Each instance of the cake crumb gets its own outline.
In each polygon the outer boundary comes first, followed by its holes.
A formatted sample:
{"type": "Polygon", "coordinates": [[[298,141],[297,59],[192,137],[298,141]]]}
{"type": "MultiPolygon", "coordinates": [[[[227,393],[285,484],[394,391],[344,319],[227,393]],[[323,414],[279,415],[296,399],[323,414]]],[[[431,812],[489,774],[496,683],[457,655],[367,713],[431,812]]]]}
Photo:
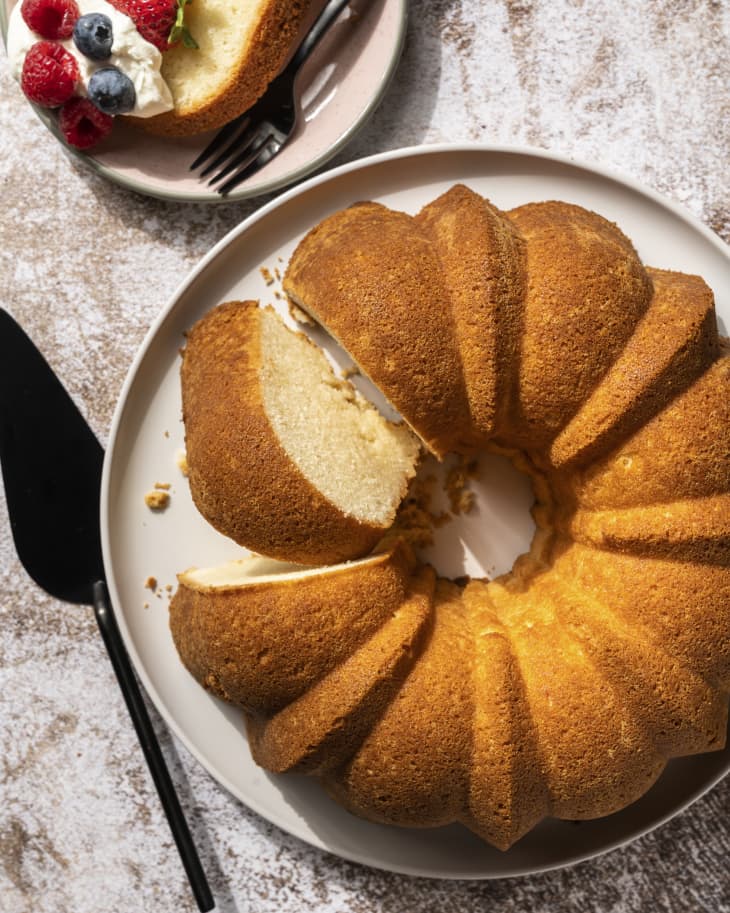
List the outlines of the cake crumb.
{"type": "Polygon", "coordinates": [[[342,370],[342,377],[346,380],[354,376],[359,376],[361,372],[358,366],[354,364],[342,370]]]}
{"type": "Polygon", "coordinates": [[[433,531],[449,522],[451,516],[442,512],[436,513],[432,508],[432,497],[437,480],[433,474],[421,478],[417,477],[412,480],[407,494],[397,512],[394,524],[388,534],[388,538],[403,538],[414,548],[425,548],[434,544],[433,531]]]}
{"type": "Polygon", "coordinates": [[[454,578],[452,582],[458,587],[462,589],[466,587],[472,580],[471,576],[467,574],[454,578]]]}
{"type": "Polygon", "coordinates": [[[176,463],[183,476],[188,477],[188,468],[186,452],[182,449],[177,452],[176,457],[176,463]]]}
{"type": "Polygon", "coordinates": [[[143,604],[143,608],[146,609],[150,608],[149,607],[149,603],[145,601],[143,604]]]}
{"type": "Polygon", "coordinates": [[[170,435],[169,431],[165,430],[164,433],[164,437],[167,439],[169,439],[170,435]]]}
{"type": "Polygon", "coordinates": [[[157,581],[156,577],[150,575],[145,579],[144,587],[153,591],[157,588],[157,581]]]}
{"type": "Polygon", "coordinates": [[[444,488],[448,498],[452,514],[457,515],[468,513],[473,509],[475,502],[475,495],[468,487],[470,480],[478,477],[478,464],[476,460],[465,462],[461,460],[448,470],[445,481],[444,488]]]}
{"type": "Polygon", "coordinates": [[[475,502],[475,496],[473,492],[469,490],[465,490],[460,493],[455,505],[452,508],[453,512],[457,514],[467,514],[473,509],[475,502]]]}
{"type": "Polygon", "coordinates": [[[435,531],[452,522],[456,515],[469,513],[474,507],[477,498],[469,486],[469,481],[479,477],[479,467],[477,459],[467,460],[460,458],[442,476],[430,473],[419,475],[412,479],[406,495],[397,511],[395,521],[383,541],[387,544],[400,537],[417,550],[431,547],[435,544],[434,537],[435,531]],[[450,510],[442,510],[433,505],[438,504],[442,495],[446,497],[450,510]]]}
{"type": "Polygon", "coordinates": [[[171,483],[165,482],[155,482],[154,487],[157,490],[169,491],[171,487],[171,483]]]}
{"type": "Polygon", "coordinates": [[[165,591],[169,593],[171,593],[173,588],[171,584],[167,584],[166,586],[165,584],[165,591]]]}
{"type": "Polygon", "coordinates": [[[259,270],[267,286],[272,285],[274,281],[274,277],[270,270],[267,267],[263,266],[259,270]]]}
{"type": "Polygon", "coordinates": [[[145,503],[150,510],[157,511],[162,511],[166,509],[170,502],[170,495],[168,491],[154,489],[154,490],[147,492],[144,497],[145,503]]]}
{"type": "Polygon", "coordinates": [[[287,298],[289,313],[292,319],[301,324],[306,325],[314,326],[315,322],[311,317],[289,298],[287,298]]]}
{"type": "Polygon", "coordinates": [[[429,514],[432,524],[434,528],[440,528],[447,524],[451,521],[451,517],[447,512],[442,512],[438,514],[431,513],[429,514]]]}

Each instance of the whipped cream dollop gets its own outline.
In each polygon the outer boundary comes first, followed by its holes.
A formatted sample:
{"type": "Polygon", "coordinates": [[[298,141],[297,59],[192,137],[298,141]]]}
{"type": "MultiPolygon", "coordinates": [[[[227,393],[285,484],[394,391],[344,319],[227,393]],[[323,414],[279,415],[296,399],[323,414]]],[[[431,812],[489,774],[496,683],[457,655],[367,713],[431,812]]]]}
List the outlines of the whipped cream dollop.
{"type": "MultiPolygon", "coordinates": [[[[111,19],[113,32],[112,52],[109,58],[99,61],[91,60],[79,51],[71,38],[58,42],[78,61],[80,80],[76,94],[86,97],[88,81],[93,73],[100,68],[112,66],[126,74],[133,82],[136,94],[135,107],[128,113],[140,117],[150,117],[173,109],[172,95],[160,72],[162,61],[162,54],[156,47],[141,36],[130,18],[116,9],[104,0],[76,0],[82,16],[88,13],[103,13],[111,19]]],[[[10,15],[7,39],[7,52],[12,75],[20,82],[24,59],[32,46],[43,39],[28,27],[21,15],[21,3],[17,2],[10,15]]]]}

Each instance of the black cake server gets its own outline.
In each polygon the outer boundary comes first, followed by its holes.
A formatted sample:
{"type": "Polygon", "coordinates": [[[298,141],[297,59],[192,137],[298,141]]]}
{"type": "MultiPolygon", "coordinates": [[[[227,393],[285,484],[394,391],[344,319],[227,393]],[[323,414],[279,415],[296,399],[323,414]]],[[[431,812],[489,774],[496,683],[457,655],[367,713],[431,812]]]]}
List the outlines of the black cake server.
{"type": "Polygon", "coordinates": [[[73,603],[93,605],[95,616],[199,908],[204,913],[215,906],[208,883],[157,740],[109,601],[105,582],[100,533],[99,506],[103,450],[79,410],[31,340],[8,313],[0,307],[0,459],[11,528],[19,558],[33,580],[53,597],[73,603]]]}

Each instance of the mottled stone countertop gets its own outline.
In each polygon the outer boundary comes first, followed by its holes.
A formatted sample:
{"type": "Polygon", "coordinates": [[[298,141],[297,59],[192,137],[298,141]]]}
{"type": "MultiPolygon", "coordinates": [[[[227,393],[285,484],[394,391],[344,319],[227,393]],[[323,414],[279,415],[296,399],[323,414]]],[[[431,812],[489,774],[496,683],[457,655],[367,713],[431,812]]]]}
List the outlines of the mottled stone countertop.
{"type": "MultiPolygon", "coordinates": [[[[456,140],[538,146],[624,172],[687,208],[725,240],[730,242],[730,3],[720,0],[413,0],[405,51],[395,80],[371,122],[337,158],[337,163],[402,146],[456,140]]],[[[13,550],[4,506],[0,516],[0,906],[2,913],[176,913],[195,909],[90,611],[59,604],[30,584],[13,550]]],[[[0,54],[0,172],[3,200],[0,253],[4,304],[34,337],[104,442],[115,403],[137,345],[179,281],[208,249],[262,201],[214,206],[171,204],[128,193],[69,161],[23,100],[0,54]]],[[[316,851],[251,813],[216,783],[154,717],[193,826],[222,912],[291,913],[304,910],[458,913],[489,911],[730,911],[730,779],[661,829],[627,847],[569,870],[502,882],[438,882],[382,873],[316,851]]]]}

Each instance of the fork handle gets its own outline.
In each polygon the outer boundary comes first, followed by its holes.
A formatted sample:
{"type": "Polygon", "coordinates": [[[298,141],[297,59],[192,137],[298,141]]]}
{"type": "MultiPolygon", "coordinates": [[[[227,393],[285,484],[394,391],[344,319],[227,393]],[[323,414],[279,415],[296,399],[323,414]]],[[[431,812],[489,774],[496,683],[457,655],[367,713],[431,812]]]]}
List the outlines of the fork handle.
{"type": "Polygon", "coordinates": [[[317,18],[284,71],[291,75],[295,74],[311,54],[321,39],[333,23],[350,0],[329,0],[317,18]]]}

